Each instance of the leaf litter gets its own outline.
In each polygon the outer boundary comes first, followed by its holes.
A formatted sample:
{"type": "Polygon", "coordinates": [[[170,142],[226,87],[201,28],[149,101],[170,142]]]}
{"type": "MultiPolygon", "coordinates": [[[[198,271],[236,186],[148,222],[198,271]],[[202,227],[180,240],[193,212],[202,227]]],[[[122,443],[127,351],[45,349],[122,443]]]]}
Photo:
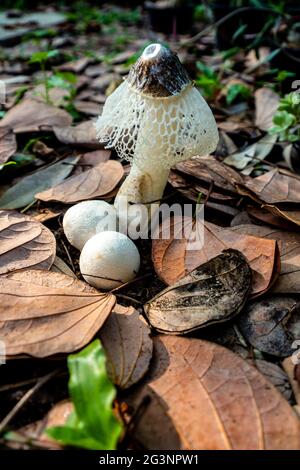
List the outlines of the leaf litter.
{"type": "MultiPolygon", "coordinates": [[[[10,84],[0,123],[1,218],[0,237],[1,335],[6,337],[9,359],[23,358],[18,373],[27,367],[31,357],[46,359],[53,356],[56,360],[89,344],[94,337],[100,338],[106,351],[108,373],[119,389],[116,402],[123,414],[139,411],[128,425],[130,445],[138,441],[147,448],[208,449],[300,449],[296,401],[299,397],[295,384],[297,372],[292,363],[292,343],[299,335],[299,187],[297,146],[278,141],[276,136],[269,134],[279,102],[279,86],[273,81],[274,90],[259,84],[270,71],[268,48],[258,48],[256,59],[241,50],[230,58],[234,68],[228,72],[222,68],[224,61],[212,48],[211,37],[202,37],[194,51],[180,50],[192,76],[198,59],[214,69],[222,82],[220,90],[207,99],[218,121],[221,138],[215,155],[197,156],[171,169],[166,196],[181,203],[188,199],[205,204],[204,249],[188,250],[195,225],[190,219],[190,234],[182,239],[153,240],[152,257],[155,270],[160,279],[153,273],[148,240],[137,242],[143,258],[141,278],[115,294],[99,292],[80,280],[77,251],[73,250],[62,234],[61,221],[67,205],[92,198],[113,199],[124,171],[115,154],[103,150],[104,145],[98,142],[92,117],[101,110],[107,96],[119,84],[135,54],[149,38],[141,26],[130,26],[137,38],[132,40],[126,32],[126,43],[110,56],[114,38],[106,35],[105,28],[95,37],[100,53],[85,55],[84,47],[89,47],[93,24],[80,33],[82,52],[74,54],[76,25],[68,22],[66,30],[54,21],[56,36],[42,38],[49,49],[60,49],[47,65],[47,75],[54,84],[48,91],[49,101],[39,71],[24,62],[41,48],[35,41],[26,38],[26,49],[20,43],[20,23],[27,20],[25,14],[8,20],[15,24],[3,40],[13,42],[8,58],[0,65],[0,77],[10,84]],[[239,83],[254,91],[254,103],[248,98],[226,104],[226,92],[239,83]],[[18,153],[30,159],[30,165],[19,166],[18,153]],[[210,337],[210,343],[199,339],[200,334],[210,337]],[[62,77],[71,83],[57,86],[62,77]],[[293,395],[282,367],[287,371],[293,395]],[[239,351],[243,359],[229,350],[239,351]],[[166,334],[157,337],[157,330],[166,334]]],[[[50,426],[64,426],[73,405],[68,401],[53,407],[46,420],[50,426]]],[[[46,448],[57,445],[47,435],[38,434],[39,443],[46,448]]],[[[65,397],[50,395],[47,400],[49,408],[65,397]]],[[[175,219],[173,230],[181,230],[175,219]]],[[[46,430],[41,421],[37,429],[46,430]]]]}

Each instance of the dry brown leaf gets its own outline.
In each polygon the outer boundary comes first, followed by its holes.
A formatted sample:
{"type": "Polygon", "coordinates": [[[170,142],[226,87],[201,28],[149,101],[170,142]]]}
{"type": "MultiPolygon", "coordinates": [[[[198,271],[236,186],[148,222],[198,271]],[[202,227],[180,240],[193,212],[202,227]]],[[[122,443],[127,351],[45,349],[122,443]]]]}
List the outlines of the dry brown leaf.
{"type": "MultiPolygon", "coordinates": [[[[278,249],[276,241],[237,233],[234,227],[225,228],[206,222],[204,226],[204,243],[201,249],[193,250],[189,249],[189,241],[196,232],[200,233],[203,228],[199,221],[196,227],[191,220],[184,219],[186,223],[186,230],[185,237],[182,233],[182,218],[175,218],[172,223],[171,236],[166,239],[154,239],[152,246],[152,257],[155,269],[160,278],[167,284],[170,285],[183,277],[198,266],[221,253],[225,249],[232,248],[238,250],[244,254],[248,261],[253,271],[252,295],[259,295],[269,289],[274,279],[275,271],[278,267],[278,249]]],[[[168,229],[161,226],[160,230],[162,234],[168,229]]]]}
{"type": "Polygon", "coordinates": [[[246,214],[249,214],[248,220],[242,221],[236,225],[252,223],[252,219],[259,222],[282,229],[289,230],[298,230],[300,229],[296,226],[297,220],[300,226],[300,211],[287,211],[279,210],[276,206],[268,205],[262,205],[261,207],[247,206],[246,210],[247,210],[246,214]]]}
{"type": "Polygon", "coordinates": [[[100,339],[106,353],[107,359],[107,367],[109,375],[112,381],[122,389],[128,388],[139,381],[147,372],[152,356],[153,343],[150,337],[150,328],[135,309],[132,307],[124,307],[120,305],[116,305],[100,332],[100,339]]]}
{"type": "Polygon", "coordinates": [[[104,144],[99,142],[96,136],[96,131],[93,120],[87,121],[73,127],[70,126],[66,127],[58,126],[60,127],[54,127],[53,130],[57,139],[64,144],[71,145],[93,149],[104,149],[104,144]]]}
{"type": "Polygon", "coordinates": [[[1,210],[0,215],[0,274],[6,273],[20,269],[27,268],[50,269],[55,257],[56,249],[56,241],[54,236],[51,231],[40,223],[25,215],[19,214],[18,212],[1,210]]]}
{"type": "Polygon", "coordinates": [[[84,347],[94,336],[102,326],[110,313],[116,301],[115,297],[108,293],[103,294],[92,288],[85,283],[61,273],[39,270],[23,270],[0,277],[0,292],[1,298],[0,313],[1,317],[0,330],[0,337],[5,341],[7,356],[13,356],[23,354],[39,357],[44,357],[60,353],[69,353],[84,347]]]}
{"type": "Polygon", "coordinates": [[[17,149],[17,144],[15,135],[10,128],[1,128],[0,126],[0,165],[6,162],[13,155],[14,155],[17,149]]]}
{"type": "Polygon", "coordinates": [[[264,202],[268,204],[285,203],[300,203],[300,179],[295,175],[290,174],[292,173],[279,171],[279,170],[275,168],[256,178],[249,179],[242,185],[238,184],[237,187],[240,193],[251,197],[258,202],[264,202]]]}
{"type": "Polygon", "coordinates": [[[29,215],[35,220],[42,223],[44,222],[58,217],[62,212],[61,210],[56,210],[44,208],[44,209],[41,210],[37,212],[35,211],[28,211],[28,215],[29,215]]]}
{"type": "Polygon", "coordinates": [[[124,174],[123,166],[118,162],[114,160],[110,160],[100,164],[93,168],[75,176],[72,176],[60,184],[54,187],[35,195],[36,198],[45,201],[57,201],[69,204],[89,199],[94,199],[108,194],[115,188],[122,178],[124,174]]]}
{"type": "Polygon", "coordinates": [[[150,324],[159,331],[170,334],[182,334],[217,323],[228,321],[238,314],[244,306],[251,289],[251,271],[245,257],[236,250],[228,249],[195,269],[179,281],[158,294],[145,305],[144,310],[150,324]]]}
{"type": "Polygon", "coordinates": [[[194,157],[191,159],[176,165],[176,170],[180,172],[201,180],[205,182],[209,186],[212,182],[215,188],[219,188],[228,192],[236,194],[236,189],[235,185],[239,183],[243,185],[244,179],[238,172],[219,161],[214,157],[208,156],[206,157],[194,157]]]}
{"type": "Polygon", "coordinates": [[[210,190],[201,180],[195,182],[190,178],[180,174],[174,171],[171,171],[168,180],[171,185],[187,198],[196,202],[199,200],[199,194],[201,193],[204,198],[209,197],[210,202],[211,201],[229,202],[233,202],[237,199],[233,195],[224,193],[217,189],[210,190]]]}
{"type": "Polygon", "coordinates": [[[146,382],[137,389],[135,395],[131,394],[127,401],[135,410],[141,409],[141,418],[135,424],[134,435],[147,449],[224,450],[230,449],[273,450],[300,449],[299,421],[289,404],[275,388],[254,367],[234,353],[216,344],[197,339],[171,336],[154,337],[154,360],[146,382]]]}
{"type": "Polygon", "coordinates": [[[60,66],[59,70],[63,71],[67,71],[75,73],[79,73],[83,71],[91,61],[91,58],[86,57],[82,57],[79,59],[75,59],[77,60],[67,62],[60,66]]]}
{"type": "Polygon", "coordinates": [[[77,100],[74,100],[73,104],[76,110],[82,113],[86,114],[90,116],[98,116],[102,113],[103,107],[101,104],[90,101],[75,99],[77,100]]]}
{"type": "Polygon", "coordinates": [[[259,89],[254,93],[255,99],[255,107],[256,111],[255,122],[256,126],[262,130],[266,131],[273,126],[273,117],[277,110],[279,102],[280,97],[274,91],[269,88],[264,87],[259,89]]]}
{"type": "MultiPolygon", "coordinates": [[[[298,226],[300,226],[300,211],[298,210],[291,210],[278,208],[277,206],[265,204],[261,207],[269,212],[274,216],[272,217],[277,219],[281,222],[279,226],[280,227],[284,228],[285,224],[286,224],[290,229],[292,224],[294,224],[298,226]]],[[[295,226],[291,228],[295,231],[295,226]]]]}
{"type": "Polygon", "coordinates": [[[56,272],[62,273],[67,275],[75,279],[76,279],[76,275],[75,274],[71,269],[62,259],[57,256],[56,256],[52,265],[51,270],[51,271],[56,272]]]}
{"type": "Polygon", "coordinates": [[[72,121],[72,117],[66,111],[44,103],[42,103],[32,99],[25,99],[12,108],[11,108],[0,122],[0,127],[9,127],[14,130],[15,133],[32,132],[36,132],[40,130],[41,126],[46,126],[50,128],[54,126],[62,127],[71,125],[72,121]]]}
{"type": "Polygon", "coordinates": [[[272,293],[291,293],[295,294],[299,293],[300,273],[300,234],[296,232],[290,232],[264,226],[252,225],[247,224],[234,227],[232,230],[241,234],[249,235],[270,240],[276,240],[278,244],[280,253],[280,261],[281,267],[279,276],[276,282],[272,287],[272,293]]]}
{"type": "Polygon", "coordinates": [[[72,171],[72,176],[75,176],[80,174],[94,167],[99,165],[99,164],[107,162],[110,158],[111,154],[111,150],[93,150],[95,151],[90,151],[85,153],[80,156],[80,159],[73,172],[72,171]]]}

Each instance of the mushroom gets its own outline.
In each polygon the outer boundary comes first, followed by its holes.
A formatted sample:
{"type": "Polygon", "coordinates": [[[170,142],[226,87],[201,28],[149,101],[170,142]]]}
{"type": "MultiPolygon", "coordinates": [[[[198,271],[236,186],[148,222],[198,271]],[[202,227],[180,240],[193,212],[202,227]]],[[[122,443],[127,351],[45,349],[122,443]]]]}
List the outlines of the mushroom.
{"type": "Polygon", "coordinates": [[[111,205],[104,201],[96,200],[90,200],[88,201],[84,201],[77,204],[68,209],[63,219],[63,226],[64,232],[69,242],[76,248],[81,251],[86,242],[93,236],[98,233],[107,230],[116,230],[117,222],[117,216],[116,209],[111,205]]]}
{"type": "Polygon", "coordinates": [[[170,168],[177,163],[188,159],[196,155],[205,155],[215,150],[218,142],[218,132],[214,117],[208,105],[194,86],[185,69],[175,54],[167,48],[159,44],[152,44],[145,48],[141,56],[131,69],[126,79],[107,99],[102,114],[96,122],[97,138],[109,148],[114,147],[121,158],[131,162],[131,172],[119,190],[115,204],[118,208],[120,198],[125,196],[128,203],[148,203],[161,200],[166,184],[170,168]]]}
{"type": "Polygon", "coordinates": [[[136,275],[140,266],[140,256],[138,250],[135,245],[126,235],[113,231],[106,231],[95,235],[87,241],[82,250],[79,262],[82,275],[89,284],[99,289],[110,290],[123,284],[133,279],[136,275]]]}

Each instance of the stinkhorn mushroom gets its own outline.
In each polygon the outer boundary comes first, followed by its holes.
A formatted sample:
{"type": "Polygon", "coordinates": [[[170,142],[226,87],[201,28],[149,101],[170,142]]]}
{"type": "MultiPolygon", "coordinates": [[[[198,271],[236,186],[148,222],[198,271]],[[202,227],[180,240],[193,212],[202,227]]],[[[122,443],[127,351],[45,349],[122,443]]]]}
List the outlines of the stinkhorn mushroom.
{"type": "Polygon", "coordinates": [[[141,56],[133,66],[124,82],[107,98],[102,114],[96,122],[97,138],[106,144],[107,148],[114,147],[121,158],[131,162],[131,171],[120,189],[116,199],[116,207],[120,196],[126,197],[127,203],[148,203],[161,200],[166,184],[170,168],[177,163],[198,155],[205,155],[215,150],[218,142],[218,132],[214,117],[208,105],[194,85],[176,54],[160,44],[152,44],[145,48],[141,56]]]}
{"type": "Polygon", "coordinates": [[[94,235],[103,231],[107,230],[111,231],[116,230],[117,224],[117,213],[115,207],[104,201],[98,200],[90,200],[78,203],[67,210],[63,219],[63,226],[64,232],[69,242],[76,248],[81,251],[86,242],[94,235]]]}
{"type": "Polygon", "coordinates": [[[82,250],[79,263],[82,275],[89,284],[99,289],[110,290],[133,279],[136,275],[140,266],[140,256],[138,250],[135,245],[126,235],[113,231],[105,231],[95,235],[87,241],[82,250]]]}

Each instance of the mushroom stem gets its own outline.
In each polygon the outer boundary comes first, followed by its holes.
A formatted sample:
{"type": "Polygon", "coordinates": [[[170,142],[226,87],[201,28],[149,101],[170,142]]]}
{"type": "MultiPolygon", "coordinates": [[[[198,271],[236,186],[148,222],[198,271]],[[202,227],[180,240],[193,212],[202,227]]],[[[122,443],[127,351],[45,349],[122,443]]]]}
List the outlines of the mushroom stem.
{"type": "Polygon", "coordinates": [[[154,166],[152,165],[148,167],[140,167],[133,161],[131,169],[129,174],[125,180],[118,193],[115,200],[115,206],[118,207],[119,198],[126,198],[127,203],[146,204],[159,201],[162,197],[168,179],[169,169],[163,168],[157,164],[154,166]]]}

